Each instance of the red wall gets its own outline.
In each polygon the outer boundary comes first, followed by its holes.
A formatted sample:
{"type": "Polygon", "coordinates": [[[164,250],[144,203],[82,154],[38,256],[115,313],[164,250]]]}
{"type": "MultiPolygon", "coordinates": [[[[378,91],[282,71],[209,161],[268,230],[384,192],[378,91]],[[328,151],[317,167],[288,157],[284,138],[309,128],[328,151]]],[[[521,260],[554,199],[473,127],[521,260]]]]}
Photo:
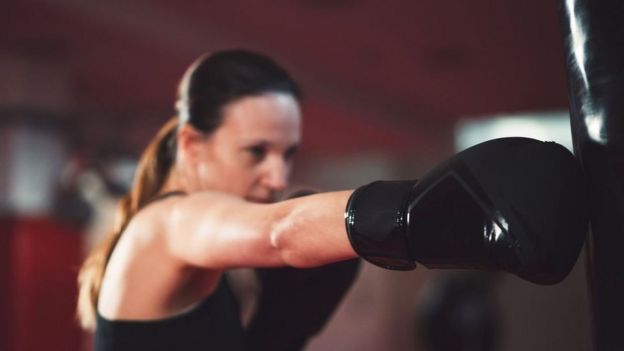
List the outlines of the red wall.
{"type": "Polygon", "coordinates": [[[13,351],[56,350],[77,350],[81,347],[83,335],[74,318],[76,295],[76,275],[81,256],[81,233],[71,226],[44,219],[2,218],[0,222],[0,316],[0,349],[13,351]]]}

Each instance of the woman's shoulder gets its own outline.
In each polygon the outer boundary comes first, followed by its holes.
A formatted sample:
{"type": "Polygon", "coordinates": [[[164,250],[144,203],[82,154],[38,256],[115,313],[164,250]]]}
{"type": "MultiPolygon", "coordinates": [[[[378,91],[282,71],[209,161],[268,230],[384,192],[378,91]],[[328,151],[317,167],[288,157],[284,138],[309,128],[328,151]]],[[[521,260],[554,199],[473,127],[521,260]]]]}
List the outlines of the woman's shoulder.
{"type": "Polygon", "coordinates": [[[244,210],[248,210],[249,204],[239,197],[229,194],[211,191],[203,191],[184,194],[161,195],[151,201],[135,215],[127,227],[128,231],[143,233],[149,232],[158,235],[163,235],[168,238],[173,238],[174,242],[187,238],[198,233],[205,234],[208,227],[216,230],[222,226],[225,218],[232,217],[232,213],[239,213],[244,210]]]}
{"type": "Polygon", "coordinates": [[[154,200],[145,208],[146,212],[151,212],[149,216],[154,215],[158,216],[159,213],[167,217],[179,220],[186,221],[190,218],[206,217],[211,215],[220,214],[225,210],[229,211],[238,206],[247,202],[243,198],[227,193],[215,191],[197,191],[199,192],[186,193],[164,194],[159,196],[154,200]]]}
{"type": "Polygon", "coordinates": [[[157,195],[135,214],[128,224],[125,231],[128,232],[155,233],[154,234],[163,232],[171,218],[177,203],[186,197],[184,192],[168,192],[157,195]]]}

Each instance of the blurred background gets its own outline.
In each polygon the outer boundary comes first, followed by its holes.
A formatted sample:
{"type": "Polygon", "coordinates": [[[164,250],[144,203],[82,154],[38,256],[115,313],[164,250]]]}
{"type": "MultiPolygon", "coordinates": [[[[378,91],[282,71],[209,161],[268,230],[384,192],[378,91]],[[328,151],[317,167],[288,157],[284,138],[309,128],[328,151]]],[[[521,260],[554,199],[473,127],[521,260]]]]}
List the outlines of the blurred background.
{"type": "MultiPolygon", "coordinates": [[[[138,156],[156,130],[172,115],[176,86],[186,67],[202,53],[231,48],[244,48],[263,52],[285,66],[303,87],[304,146],[297,160],[294,184],[329,190],[351,188],[376,179],[418,178],[431,167],[457,151],[481,141],[507,135],[523,135],[545,140],[555,140],[571,148],[563,51],[555,2],[535,0],[514,1],[312,0],[163,1],[5,0],[0,2],[0,256],[0,350],[89,350],[89,336],[80,331],[73,317],[76,292],[76,272],[86,251],[111,224],[115,200],[129,185],[138,156]]],[[[412,272],[390,272],[365,264],[351,291],[323,332],[308,345],[307,351],[326,350],[591,350],[587,292],[583,254],[570,276],[558,286],[534,286],[510,275],[452,271],[435,271],[420,267],[412,272]],[[454,341],[473,346],[461,349],[454,341]]]]}

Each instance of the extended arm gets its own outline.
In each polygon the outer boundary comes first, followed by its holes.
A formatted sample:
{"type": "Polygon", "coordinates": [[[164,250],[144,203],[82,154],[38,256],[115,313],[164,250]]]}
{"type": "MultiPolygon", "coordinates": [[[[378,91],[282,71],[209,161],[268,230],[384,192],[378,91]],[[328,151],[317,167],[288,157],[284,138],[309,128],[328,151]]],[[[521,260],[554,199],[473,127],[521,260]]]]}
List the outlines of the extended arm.
{"type": "Polygon", "coordinates": [[[255,204],[226,194],[209,192],[193,194],[179,199],[172,203],[166,213],[165,232],[170,252],[182,261],[195,266],[218,269],[241,267],[283,266],[312,267],[346,259],[356,257],[346,233],[344,221],[344,210],[351,192],[345,191],[319,194],[272,204],[255,204]]]}
{"type": "Polygon", "coordinates": [[[543,284],[553,284],[564,278],[572,268],[582,245],[587,227],[586,191],[578,160],[561,145],[524,138],[501,138],[482,143],[461,152],[432,170],[419,181],[375,182],[352,191],[319,194],[269,205],[252,204],[235,198],[216,194],[194,195],[181,202],[170,232],[178,229],[184,233],[182,239],[174,235],[172,253],[205,267],[276,266],[312,267],[360,256],[372,263],[389,269],[414,269],[417,261],[431,268],[456,268],[501,269],[533,282],[543,284]]]}

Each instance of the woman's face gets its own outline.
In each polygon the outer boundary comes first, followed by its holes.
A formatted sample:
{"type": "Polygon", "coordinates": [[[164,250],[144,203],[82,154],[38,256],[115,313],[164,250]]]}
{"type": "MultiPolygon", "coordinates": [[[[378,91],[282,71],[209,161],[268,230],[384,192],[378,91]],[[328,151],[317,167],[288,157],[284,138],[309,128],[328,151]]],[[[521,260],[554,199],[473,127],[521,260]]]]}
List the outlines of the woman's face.
{"type": "Polygon", "coordinates": [[[298,103],[292,95],[284,93],[267,93],[262,95],[245,97],[234,101],[223,107],[223,124],[208,136],[196,139],[194,145],[195,155],[194,159],[195,186],[199,190],[217,190],[240,196],[252,202],[270,202],[275,200],[278,193],[287,186],[292,166],[293,157],[297,150],[301,139],[301,115],[298,103]]]}

